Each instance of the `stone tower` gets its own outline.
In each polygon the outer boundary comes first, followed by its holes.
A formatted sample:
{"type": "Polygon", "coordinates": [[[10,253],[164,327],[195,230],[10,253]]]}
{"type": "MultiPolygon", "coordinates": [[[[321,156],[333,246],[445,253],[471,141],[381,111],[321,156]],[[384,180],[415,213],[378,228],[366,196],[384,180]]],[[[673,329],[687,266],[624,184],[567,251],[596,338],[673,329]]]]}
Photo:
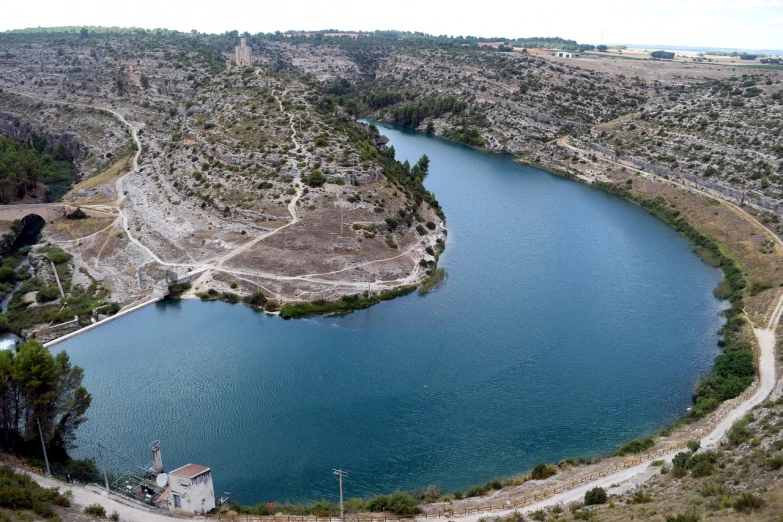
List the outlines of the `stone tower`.
{"type": "Polygon", "coordinates": [[[241,42],[239,46],[235,47],[236,62],[237,66],[252,66],[252,48],[246,45],[246,38],[241,38],[241,42]]]}

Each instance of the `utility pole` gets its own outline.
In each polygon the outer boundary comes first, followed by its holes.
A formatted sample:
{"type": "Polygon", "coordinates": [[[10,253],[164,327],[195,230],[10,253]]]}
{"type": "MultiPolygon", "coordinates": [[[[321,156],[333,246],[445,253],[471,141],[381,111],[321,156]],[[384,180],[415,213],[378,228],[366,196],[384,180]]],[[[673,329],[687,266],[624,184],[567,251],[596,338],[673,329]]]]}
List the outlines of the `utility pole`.
{"type": "Polygon", "coordinates": [[[340,518],[342,522],[345,522],[344,510],[343,495],[343,476],[348,474],[341,470],[333,470],[333,474],[337,475],[339,479],[340,497],[340,518]]]}
{"type": "Polygon", "coordinates": [[[47,454],[45,446],[39,419],[37,417],[36,420],[38,426],[39,436],[41,441],[43,453],[44,458],[46,466],[47,476],[52,476],[47,454]]]}
{"type": "Polygon", "coordinates": [[[101,450],[101,445],[99,442],[98,445],[99,456],[104,477],[106,491],[109,492],[109,485],[108,478],[101,450]]]}

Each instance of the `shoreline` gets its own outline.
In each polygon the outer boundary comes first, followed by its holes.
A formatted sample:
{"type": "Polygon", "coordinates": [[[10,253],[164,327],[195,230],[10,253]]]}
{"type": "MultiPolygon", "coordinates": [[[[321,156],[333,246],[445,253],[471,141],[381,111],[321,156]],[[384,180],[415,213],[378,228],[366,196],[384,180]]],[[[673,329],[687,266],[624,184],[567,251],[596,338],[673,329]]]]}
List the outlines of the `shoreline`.
{"type": "MultiPolygon", "coordinates": [[[[754,401],[761,402],[765,396],[760,398],[760,393],[768,387],[769,383],[768,376],[765,383],[761,383],[765,386],[757,386],[754,382],[755,390],[754,396],[743,401],[736,407],[729,410],[728,416],[721,419],[715,419],[718,415],[714,412],[709,414],[707,418],[717,420],[716,425],[711,433],[705,439],[712,437],[712,444],[716,443],[719,437],[715,438],[715,433],[722,434],[725,430],[725,424],[730,422],[727,418],[732,419],[736,416],[738,411],[745,411],[755,405],[754,401]]],[[[559,170],[553,167],[549,167],[542,165],[519,161],[519,162],[545,171],[558,176],[574,180],[578,180],[586,184],[591,185],[604,191],[615,194],[644,208],[661,220],[679,232],[682,233],[673,223],[657,213],[651,210],[650,208],[628,196],[609,190],[600,183],[593,183],[578,176],[565,172],[559,170]]],[[[116,315],[67,335],[49,342],[45,346],[51,346],[76,336],[80,333],[87,331],[115,318],[123,316],[158,301],[160,299],[153,299],[127,309],[120,312],[116,315]]],[[[755,225],[763,228],[769,231],[754,219],[755,225]]],[[[695,245],[694,240],[686,235],[691,243],[695,245]]],[[[774,331],[771,333],[774,347],[774,331]]],[[[689,225],[694,226],[689,220],[685,220],[689,225]]],[[[571,494],[576,490],[568,489],[571,494]]],[[[321,315],[329,312],[323,312],[318,314],[321,315]]],[[[758,329],[754,328],[754,333],[756,333],[758,329]]],[[[761,370],[761,364],[758,369],[761,370]]],[[[774,366],[773,368],[773,377],[774,375],[774,366]]]]}

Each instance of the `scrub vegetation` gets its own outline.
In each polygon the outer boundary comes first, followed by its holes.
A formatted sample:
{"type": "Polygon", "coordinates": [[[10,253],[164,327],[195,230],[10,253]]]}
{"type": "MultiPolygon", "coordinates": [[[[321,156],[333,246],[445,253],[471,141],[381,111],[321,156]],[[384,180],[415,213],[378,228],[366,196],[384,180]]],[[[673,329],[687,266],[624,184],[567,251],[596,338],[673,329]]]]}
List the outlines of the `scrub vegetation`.
{"type": "Polygon", "coordinates": [[[58,144],[53,151],[47,151],[47,140],[39,136],[33,136],[33,146],[30,147],[23,143],[0,135],[0,203],[9,203],[23,199],[27,193],[36,191],[38,183],[44,183],[65,182],[69,184],[75,180],[76,171],[69,153],[62,143],[58,144]]]}

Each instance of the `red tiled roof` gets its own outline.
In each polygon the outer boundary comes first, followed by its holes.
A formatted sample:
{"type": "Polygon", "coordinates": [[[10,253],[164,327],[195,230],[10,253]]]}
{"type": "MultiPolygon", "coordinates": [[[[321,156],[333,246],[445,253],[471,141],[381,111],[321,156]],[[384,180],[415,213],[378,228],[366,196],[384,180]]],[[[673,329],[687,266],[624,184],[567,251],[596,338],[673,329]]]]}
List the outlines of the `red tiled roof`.
{"type": "Polygon", "coordinates": [[[188,464],[168,473],[171,475],[178,476],[176,477],[191,479],[211,470],[210,468],[196,464],[188,464]]]}

